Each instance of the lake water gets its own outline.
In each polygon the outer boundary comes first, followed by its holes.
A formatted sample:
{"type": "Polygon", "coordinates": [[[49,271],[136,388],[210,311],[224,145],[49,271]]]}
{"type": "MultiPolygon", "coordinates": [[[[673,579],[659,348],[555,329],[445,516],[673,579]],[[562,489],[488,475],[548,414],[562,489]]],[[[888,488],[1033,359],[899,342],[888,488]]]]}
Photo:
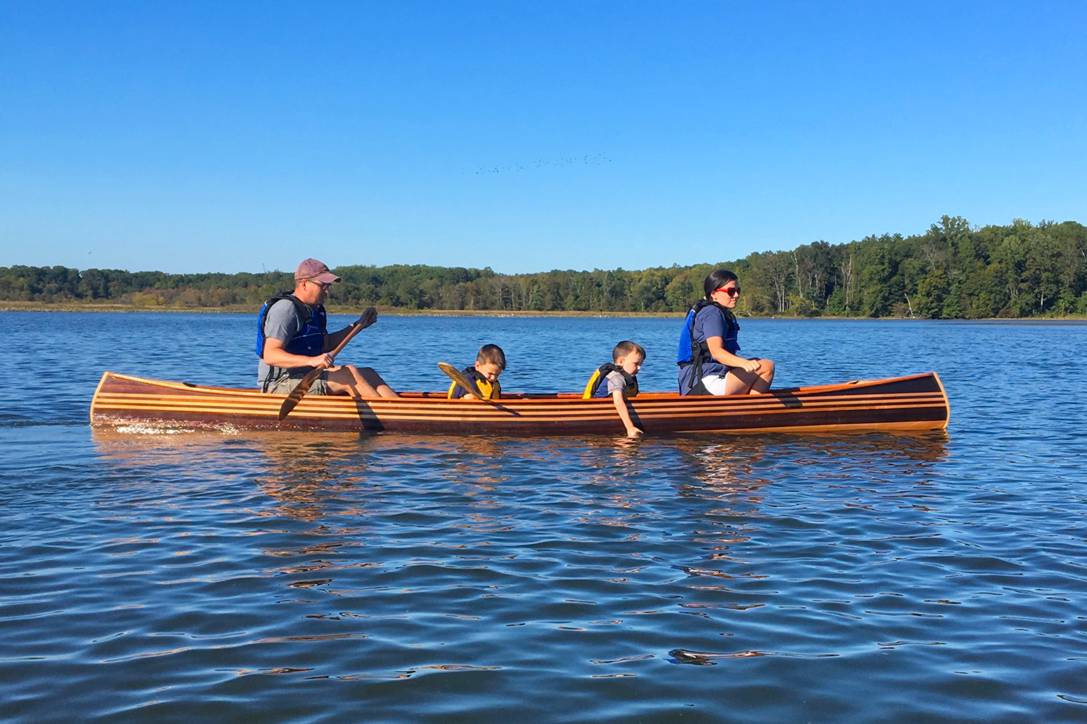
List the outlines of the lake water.
{"type": "MultiPolygon", "coordinates": [[[[780,386],[937,370],[949,393],[953,415],[947,434],[899,435],[545,439],[379,435],[127,435],[90,430],[88,402],[102,370],[242,387],[254,384],[253,318],[237,315],[2,313],[0,322],[10,374],[0,392],[0,717],[39,721],[97,717],[178,720],[622,720],[758,721],[1087,720],[1087,443],[1084,438],[1087,325],[845,321],[742,320],[744,351],[777,360],[780,386]]],[[[374,366],[400,390],[445,389],[437,359],[467,365],[483,342],[502,344],[511,363],[502,385],[509,390],[577,390],[618,339],[632,338],[649,348],[642,389],[673,389],[677,319],[388,317],[354,341],[340,361],[374,366]]]]}

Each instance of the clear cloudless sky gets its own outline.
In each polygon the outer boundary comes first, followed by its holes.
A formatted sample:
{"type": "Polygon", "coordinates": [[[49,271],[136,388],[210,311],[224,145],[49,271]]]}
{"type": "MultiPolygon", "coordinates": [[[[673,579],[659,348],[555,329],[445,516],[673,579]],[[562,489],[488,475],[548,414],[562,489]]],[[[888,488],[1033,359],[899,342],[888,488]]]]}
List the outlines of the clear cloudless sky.
{"type": "Polygon", "coordinates": [[[920,233],[944,214],[965,216],[974,225],[1087,218],[1087,1],[817,2],[265,2],[0,0],[0,266],[19,264],[178,272],[290,270],[306,255],[337,265],[406,263],[490,267],[502,272],[654,266],[726,260],[820,240],[841,243],[884,232],[920,233]]]}

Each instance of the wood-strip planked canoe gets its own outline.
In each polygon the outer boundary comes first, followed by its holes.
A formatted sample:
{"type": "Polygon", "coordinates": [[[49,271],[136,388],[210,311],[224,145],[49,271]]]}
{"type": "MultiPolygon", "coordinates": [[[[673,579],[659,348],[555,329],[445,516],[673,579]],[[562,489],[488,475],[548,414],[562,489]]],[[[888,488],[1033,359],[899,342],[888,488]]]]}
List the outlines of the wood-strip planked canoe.
{"type": "MultiPolygon", "coordinates": [[[[494,403],[467,398],[448,400],[442,392],[404,393],[397,399],[307,395],[283,422],[277,418],[285,396],[250,390],[139,378],[106,371],[91,400],[90,423],[97,427],[149,426],[168,429],[367,431],[534,435],[591,434],[624,435],[624,428],[609,398],[582,400],[579,394],[511,394],[494,403]]],[[[764,395],[682,397],[674,393],[643,393],[630,401],[633,420],[648,434],[704,432],[725,433],[883,431],[918,431],[946,429],[950,413],[947,395],[936,372],[908,376],[828,385],[775,389],[764,395]]]]}

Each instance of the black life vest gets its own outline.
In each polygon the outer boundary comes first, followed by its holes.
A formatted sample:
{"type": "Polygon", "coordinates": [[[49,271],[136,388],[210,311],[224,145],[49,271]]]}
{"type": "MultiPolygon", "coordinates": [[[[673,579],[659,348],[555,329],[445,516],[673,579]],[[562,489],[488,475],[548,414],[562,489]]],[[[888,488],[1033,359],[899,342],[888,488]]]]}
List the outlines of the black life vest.
{"type": "Polygon", "coordinates": [[[583,391],[582,398],[587,399],[598,397],[609,397],[607,387],[604,383],[608,374],[613,371],[621,374],[627,384],[624,393],[624,397],[636,397],[639,391],[637,377],[628,373],[619,366],[612,363],[605,363],[592,373],[583,391]]]}
{"type": "MultiPolygon", "coordinates": [[[[462,370],[463,375],[475,384],[477,395],[484,399],[492,400],[500,398],[501,386],[497,379],[492,383],[473,366],[469,366],[462,370]]],[[[468,394],[466,390],[455,382],[450,385],[447,395],[447,399],[458,399],[468,394]]]]}

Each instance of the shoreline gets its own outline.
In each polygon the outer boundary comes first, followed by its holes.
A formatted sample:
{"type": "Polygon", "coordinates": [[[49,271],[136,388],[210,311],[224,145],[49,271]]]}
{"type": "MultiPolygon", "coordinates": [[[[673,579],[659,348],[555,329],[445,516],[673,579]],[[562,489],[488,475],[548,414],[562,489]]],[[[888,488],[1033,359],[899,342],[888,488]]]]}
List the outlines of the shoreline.
{"type": "MultiPolygon", "coordinates": [[[[217,307],[148,307],[123,304],[74,304],[62,303],[52,304],[0,301],[0,312],[66,312],[151,313],[230,314],[257,314],[259,307],[239,306],[217,307]]],[[[478,310],[449,310],[427,309],[416,310],[377,306],[378,315],[391,316],[436,316],[515,317],[625,317],[668,318],[680,316],[680,312],[634,312],[582,311],[530,311],[478,310]]],[[[360,308],[335,305],[325,305],[329,315],[349,315],[358,313],[360,308]]]]}
{"type": "MultiPolygon", "coordinates": [[[[222,314],[256,314],[257,310],[248,306],[210,307],[155,307],[126,304],[85,304],[0,301],[0,312],[56,312],[161,313],[222,314]]],[[[388,316],[428,316],[439,317],[456,316],[501,318],[506,317],[560,317],[655,318],[679,318],[682,312],[592,311],[517,311],[491,310],[414,310],[399,308],[377,307],[378,314],[388,316]]],[[[1087,322],[1087,316],[994,318],[932,320],[912,317],[872,317],[825,315],[808,316],[790,315],[771,315],[767,316],[740,316],[744,319],[890,321],[938,321],[956,323],[1030,323],[1055,324],[1087,322]]],[[[327,309],[330,315],[348,315],[357,313],[358,309],[329,305],[327,309]]]]}

